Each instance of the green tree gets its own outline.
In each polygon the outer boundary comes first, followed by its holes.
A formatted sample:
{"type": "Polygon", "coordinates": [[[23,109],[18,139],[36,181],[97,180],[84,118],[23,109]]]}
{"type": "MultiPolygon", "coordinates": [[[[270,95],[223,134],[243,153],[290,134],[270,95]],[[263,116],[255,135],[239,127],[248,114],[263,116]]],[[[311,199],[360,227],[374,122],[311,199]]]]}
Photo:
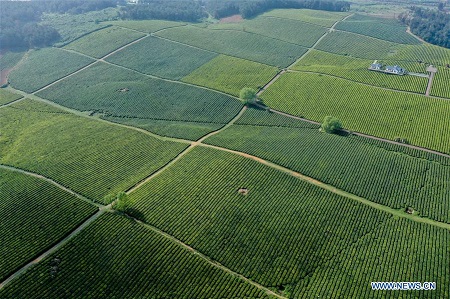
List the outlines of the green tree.
{"type": "Polygon", "coordinates": [[[255,90],[251,88],[242,88],[240,92],[240,98],[245,101],[246,104],[251,104],[255,103],[257,95],[255,90]]]}
{"type": "Polygon", "coordinates": [[[126,209],[130,207],[131,203],[131,201],[128,196],[125,192],[119,192],[116,197],[116,200],[113,205],[113,208],[116,210],[124,212],[126,209]]]}
{"type": "Polygon", "coordinates": [[[326,116],[321,126],[321,131],[323,131],[329,133],[333,133],[341,129],[342,129],[342,125],[341,121],[334,117],[330,116],[326,116]]]}

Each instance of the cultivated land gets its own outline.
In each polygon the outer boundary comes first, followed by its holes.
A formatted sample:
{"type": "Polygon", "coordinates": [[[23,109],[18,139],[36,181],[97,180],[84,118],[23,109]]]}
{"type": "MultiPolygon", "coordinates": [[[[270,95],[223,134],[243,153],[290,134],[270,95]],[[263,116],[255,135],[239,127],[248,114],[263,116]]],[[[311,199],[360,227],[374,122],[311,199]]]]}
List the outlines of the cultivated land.
{"type": "Polygon", "coordinates": [[[73,16],[45,15],[46,21],[60,25],[65,49],[49,48],[22,53],[1,53],[0,67],[11,72],[9,88],[0,90],[0,193],[8,196],[0,198],[1,242],[0,273],[0,298],[123,298],[401,298],[449,298],[450,218],[449,74],[450,50],[415,40],[396,20],[313,10],[273,10],[255,18],[231,24],[208,22],[195,24],[167,21],[115,21],[117,8],[73,16]],[[437,283],[437,290],[426,292],[373,292],[370,281],[429,281],[437,283]],[[427,74],[426,68],[431,64],[439,68],[426,96],[427,77],[387,75],[366,70],[375,59],[386,65],[399,65],[413,72],[427,74]],[[319,132],[319,123],[327,115],[336,116],[351,133],[328,134],[319,132]],[[245,108],[237,97],[244,86],[254,88],[265,103],[245,108]],[[112,212],[111,196],[123,191],[132,201],[123,212],[112,212]]]}

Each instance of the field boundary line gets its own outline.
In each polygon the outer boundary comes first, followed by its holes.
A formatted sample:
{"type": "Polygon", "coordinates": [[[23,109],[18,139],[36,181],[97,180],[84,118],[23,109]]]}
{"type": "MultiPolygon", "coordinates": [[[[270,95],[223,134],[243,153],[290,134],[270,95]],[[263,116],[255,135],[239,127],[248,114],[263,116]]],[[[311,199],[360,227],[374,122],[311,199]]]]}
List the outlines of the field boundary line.
{"type": "Polygon", "coordinates": [[[21,101],[25,99],[26,98],[22,96],[21,98],[15,100],[5,104],[1,105],[0,104],[0,109],[6,107],[7,107],[21,101]]]}
{"type": "Polygon", "coordinates": [[[202,144],[199,145],[202,146],[235,154],[253,160],[277,170],[319,187],[336,194],[356,201],[369,206],[378,210],[380,210],[396,216],[418,222],[423,223],[450,230],[450,223],[446,223],[414,215],[408,214],[400,209],[395,209],[369,200],[322,182],[310,177],[277,164],[261,158],[242,152],[208,144],[202,144]]]}
{"type": "Polygon", "coordinates": [[[247,106],[243,106],[241,110],[239,111],[237,115],[226,124],[217,130],[211,132],[202,137],[195,142],[196,143],[198,144],[203,142],[203,141],[211,136],[215,135],[230,127],[232,125],[244,114],[247,109],[247,106]]]}
{"type": "Polygon", "coordinates": [[[263,291],[268,295],[276,297],[280,299],[288,299],[285,297],[272,291],[266,287],[228,268],[217,261],[206,255],[202,253],[196,249],[185,243],[173,236],[169,234],[150,224],[146,223],[127,214],[125,216],[132,219],[144,227],[170,240],[193,254],[198,256],[206,262],[223,271],[246,282],[263,291]]]}
{"type": "Polygon", "coordinates": [[[83,230],[90,224],[105,212],[105,207],[101,207],[96,213],[89,217],[76,228],[66,236],[37,257],[30,262],[21,267],[21,268],[7,278],[2,282],[0,284],[0,290],[10,283],[12,281],[20,276],[24,273],[30,268],[37,264],[47,257],[52,254],[66,244],[83,230]]]}
{"type": "Polygon", "coordinates": [[[64,186],[50,178],[44,176],[40,174],[25,170],[17,167],[1,164],[0,163],[0,168],[3,169],[23,174],[34,177],[52,184],[53,185],[66,192],[73,195],[77,198],[96,206],[101,209],[103,206],[88,198],[64,186]]]}

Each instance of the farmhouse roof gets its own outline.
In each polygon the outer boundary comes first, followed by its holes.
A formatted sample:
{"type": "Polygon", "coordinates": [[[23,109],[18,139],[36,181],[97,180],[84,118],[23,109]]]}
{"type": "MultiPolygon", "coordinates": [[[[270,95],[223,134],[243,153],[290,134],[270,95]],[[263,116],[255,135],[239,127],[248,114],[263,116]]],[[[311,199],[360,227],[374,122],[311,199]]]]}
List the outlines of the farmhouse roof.
{"type": "Polygon", "coordinates": [[[396,65],[394,66],[388,66],[387,65],[386,70],[391,71],[395,71],[393,70],[400,72],[404,71],[403,70],[400,66],[396,65]]]}

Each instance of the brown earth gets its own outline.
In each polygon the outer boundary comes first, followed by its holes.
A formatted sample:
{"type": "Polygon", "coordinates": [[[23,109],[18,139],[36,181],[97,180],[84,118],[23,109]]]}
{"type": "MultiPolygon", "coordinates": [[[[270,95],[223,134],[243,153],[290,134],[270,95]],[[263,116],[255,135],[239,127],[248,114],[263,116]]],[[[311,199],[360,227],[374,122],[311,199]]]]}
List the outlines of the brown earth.
{"type": "Polygon", "coordinates": [[[243,20],[242,16],[237,14],[229,17],[223,18],[220,19],[219,23],[238,23],[243,21],[243,20]]]}

